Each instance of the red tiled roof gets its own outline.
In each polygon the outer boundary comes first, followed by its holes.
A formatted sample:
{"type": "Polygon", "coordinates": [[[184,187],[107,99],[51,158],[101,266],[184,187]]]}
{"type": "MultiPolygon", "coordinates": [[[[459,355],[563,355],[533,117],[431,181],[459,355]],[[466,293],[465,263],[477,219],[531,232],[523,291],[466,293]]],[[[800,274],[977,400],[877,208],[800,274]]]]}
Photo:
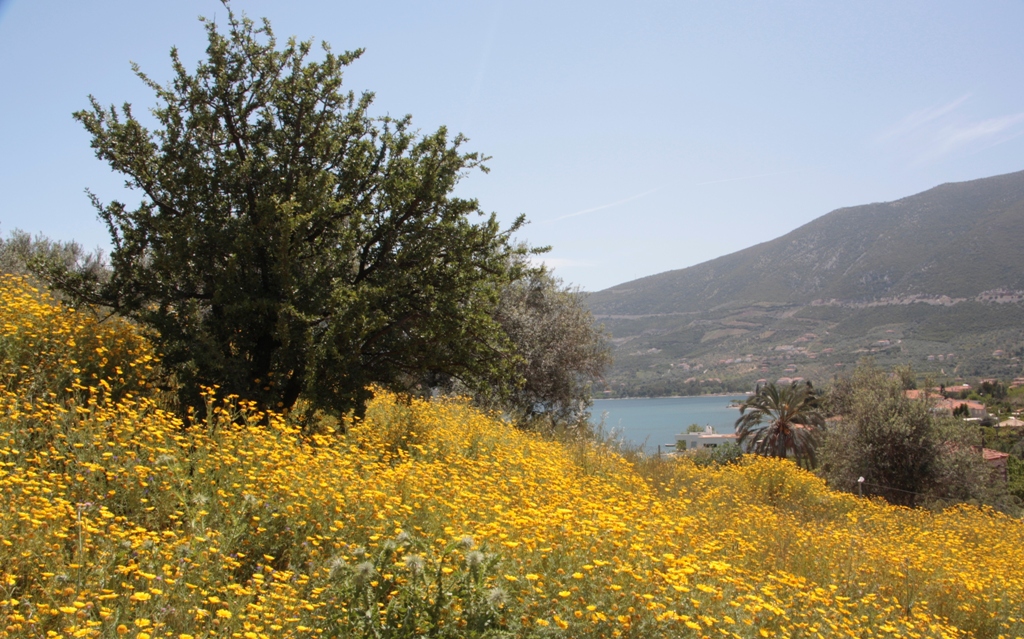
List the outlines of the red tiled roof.
{"type": "MultiPolygon", "coordinates": [[[[973,400],[969,400],[947,399],[935,393],[929,392],[927,398],[937,407],[953,411],[962,404],[966,404],[969,410],[976,411],[986,411],[985,406],[980,402],[973,400]]],[[[920,399],[924,396],[924,391],[918,390],[908,390],[904,392],[907,398],[915,400],[920,399]]]]}
{"type": "Polygon", "coordinates": [[[993,449],[983,448],[982,451],[983,458],[987,461],[998,461],[1007,459],[1009,456],[1009,454],[994,450],[993,449]]]}

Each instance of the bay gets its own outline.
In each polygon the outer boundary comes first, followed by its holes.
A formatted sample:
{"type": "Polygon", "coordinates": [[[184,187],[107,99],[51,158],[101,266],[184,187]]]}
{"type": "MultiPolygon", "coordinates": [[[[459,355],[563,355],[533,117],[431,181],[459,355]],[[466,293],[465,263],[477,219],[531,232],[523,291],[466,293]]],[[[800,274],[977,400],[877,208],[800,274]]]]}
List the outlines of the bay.
{"type": "Polygon", "coordinates": [[[735,395],[656,398],[614,399],[594,400],[590,419],[595,425],[603,422],[605,430],[633,445],[643,446],[648,453],[656,453],[660,444],[664,452],[672,450],[667,444],[674,444],[676,434],[685,432],[689,425],[695,423],[702,427],[710,425],[719,433],[735,433],[735,422],[739,416],[739,411],[729,406],[732,402],[745,400],[748,396],[741,394],[735,395]]]}

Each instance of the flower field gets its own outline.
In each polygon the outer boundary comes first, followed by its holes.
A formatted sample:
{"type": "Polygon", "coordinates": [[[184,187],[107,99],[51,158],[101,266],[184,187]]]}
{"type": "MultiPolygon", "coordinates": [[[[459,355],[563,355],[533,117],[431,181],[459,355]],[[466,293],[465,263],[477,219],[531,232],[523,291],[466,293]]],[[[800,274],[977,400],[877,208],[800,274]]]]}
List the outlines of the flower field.
{"type": "Polygon", "coordinates": [[[829,491],[819,479],[786,461],[747,458],[740,464],[708,470],[681,460],[627,458],[597,443],[553,441],[515,429],[456,400],[417,401],[378,390],[365,419],[338,430],[326,419],[316,435],[302,435],[286,416],[262,416],[210,390],[207,419],[186,429],[149,386],[154,358],[145,340],[124,324],[65,308],[18,278],[0,280],[0,350],[5,382],[0,399],[0,634],[12,637],[458,637],[469,636],[518,637],[1013,637],[1024,636],[1024,527],[1019,520],[967,506],[939,513],[904,509],[829,491]]]}

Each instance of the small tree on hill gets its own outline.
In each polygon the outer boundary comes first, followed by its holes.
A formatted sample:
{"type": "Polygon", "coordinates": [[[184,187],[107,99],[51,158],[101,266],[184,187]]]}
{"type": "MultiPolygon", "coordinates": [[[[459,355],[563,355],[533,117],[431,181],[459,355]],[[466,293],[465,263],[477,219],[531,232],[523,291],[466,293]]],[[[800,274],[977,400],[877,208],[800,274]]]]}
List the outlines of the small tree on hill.
{"type": "Polygon", "coordinates": [[[156,93],[155,130],[147,129],[128,106],[106,109],[92,97],[92,108],[74,114],[92,136],[92,148],[142,196],[138,206],[92,199],[112,238],[111,277],[105,281],[92,271],[53,263],[46,269],[52,285],[79,301],[105,305],[155,331],[165,365],[177,371],[187,405],[201,406],[198,388],[207,383],[268,408],[290,409],[302,395],[312,406],[342,411],[363,406],[371,382],[402,390],[432,374],[454,377],[471,389],[482,389],[496,380],[516,379],[514,347],[493,316],[503,289],[524,275],[517,256],[527,251],[509,242],[522,220],[503,230],[493,215],[483,216],[476,201],[451,196],[454,186],[470,169],[483,169],[481,155],[461,152],[464,139],[443,129],[422,137],[412,129],[410,119],[374,118],[367,114],[373,96],[342,91],[342,72],[362,51],[335,54],[325,45],[321,60],[309,61],[311,43],[292,40],[279,49],[268,21],[256,24],[229,11],[226,32],[207,21],[207,57],[191,74],[172,49],[173,80],[161,86],[136,68],[136,74],[156,93]]]}
{"type": "Polygon", "coordinates": [[[902,505],[942,505],[959,502],[986,503],[1005,510],[1016,510],[1004,483],[983,460],[981,432],[976,427],[968,427],[958,418],[933,414],[926,398],[907,398],[900,370],[890,374],[876,367],[870,359],[859,364],[851,376],[838,379],[827,394],[828,410],[842,417],[827,430],[820,452],[822,463],[819,471],[835,489],[855,491],[860,477],[864,478],[863,493],[883,496],[889,502],[902,505]]]}
{"type": "Polygon", "coordinates": [[[892,503],[912,505],[929,489],[936,475],[939,450],[927,404],[924,400],[913,400],[907,397],[901,377],[875,367],[871,361],[865,361],[858,366],[850,377],[838,379],[829,393],[829,411],[841,416],[840,420],[828,430],[821,449],[821,472],[831,485],[842,490],[855,490],[859,477],[864,477],[863,492],[880,495],[892,503]]]}
{"type": "Polygon", "coordinates": [[[496,394],[493,387],[485,392],[484,402],[495,401],[524,425],[565,426],[584,427],[592,401],[592,384],[601,377],[612,359],[604,330],[596,325],[582,293],[565,285],[544,268],[530,270],[529,276],[504,287],[495,317],[514,345],[517,356],[516,375],[506,389],[496,394]]]}

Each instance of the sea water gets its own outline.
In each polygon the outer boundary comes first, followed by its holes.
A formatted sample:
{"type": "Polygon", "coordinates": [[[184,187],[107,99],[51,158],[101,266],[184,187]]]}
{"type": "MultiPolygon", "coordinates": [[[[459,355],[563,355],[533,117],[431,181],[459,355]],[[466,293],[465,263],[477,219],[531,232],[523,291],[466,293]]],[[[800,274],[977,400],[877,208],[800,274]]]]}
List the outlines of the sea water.
{"type": "Polygon", "coordinates": [[[603,422],[604,428],[629,443],[644,446],[648,453],[656,453],[660,444],[664,453],[673,449],[665,445],[675,444],[675,435],[686,431],[688,426],[695,423],[701,427],[712,426],[717,433],[733,433],[740,413],[731,403],[745,400],[748,396],[739,394],[727,396],[706,396],[594,400],[591,412],[591,421],[596,424],[603,422]]]}

